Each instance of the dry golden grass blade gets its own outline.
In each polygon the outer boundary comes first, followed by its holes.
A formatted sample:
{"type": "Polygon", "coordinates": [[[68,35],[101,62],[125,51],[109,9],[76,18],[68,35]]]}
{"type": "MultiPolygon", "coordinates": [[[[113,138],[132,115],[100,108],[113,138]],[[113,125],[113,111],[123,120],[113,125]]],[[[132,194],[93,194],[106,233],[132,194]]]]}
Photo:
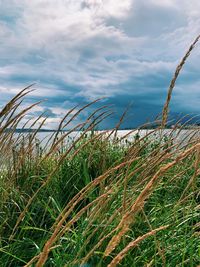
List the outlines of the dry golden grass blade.
{"type": "Polygon", "coordinates": [[[36,256],[32,258],[28,263],[27,261],[27,264],[22,267],[30,267],[34,264],[33,263],[37,262],[36,261],[39,257],[39,255],[36,255],[36,256]]]}
{"type": "Polygon", "coordinates": [[[127,193],[128,179],[130,171],[130,167],[131,165],[130,163],[127,167],[127,170],[126,168],[123,184],[123,188],[124,186],[123,193],[123,199],[122,201],[123,211],[124,215],[127,209],[127,193]]]}
{"type": "Polygon", "coordinates": [[[189,145],[194,144],[199,142],[199,138],[196,138],[196,134],[197,134],[196,130],[192,130],[187,132],[183,138],[181,138],[181,140],[177,138],[178,139],[177,142],[177,149],[183,150],[188,148],[189,145]]]}
{"type": "Polygon", "coordinates": [[[80,146],[80,147],[75,150],[73,154],[69,157],[69,160],[71,160],[85,147],[89,144],[92,142],[90,141],[99,140],[100,140],[103,135],[102,133],[98,133],[100,134],[96,134],[93,138],[92,136],[92,139],[87,139],[89,140],[85,142],[81,145],[80,146]]]}
{"type": "MultiPolygon", "coordinates": [[[[18,137],[13,140],[13,137],[15,133],[17,127],[19,123],[24,117],[27,114],[23,114],[25,115],[21,117],[20,120],[14,121],[12,125],[11,126],[11,130],[10,128],[7,135],[10,137],[9,140],[6,140],[3,136],[4,142],[1,142],[0,145],[4,145],[5,146],[11,143],[13,143],[13,145],[17,144],[22,136],[23,136],[23,132],[18,134],[17,136],[18,137]]],[[[30,126],[29,128],[31,129],[43,116],[46,112],[44,112],[37,118],[36,118],[30,126]]],[[[32,118],[28,119],[20,128],[23,130],[25,129],[27,125],[31,122],[32,118]]],[[[21,100],[20,102],[17,106],[16,104],[17,108],[22,102],[21,100]]]]}
{"type": "Polygon", "coordinates": [[[73,142],[66,152],[64,153],[64,157],[66,157],[80,140],[82,140],[83,137],[84,139],[85,134],[92,130],[97,125],[103,120],[107,118],[111,113],[106,114],[107,111],[100,114],[99,114],[97,118],[91,122],[91,121],[87,119],[85,122],[80,124],[76,126],[72,129],[68,131],[67,132],[67,133],[62,135],[52,146],[49,152],[42,158],[41,162],[48,158],[53,152],[55,152],[59,144],[68,136],[76,130],[80,130],[84,127],[89,123],[89,124],[83,132],[81,132],[80,136],[75,140],[73,142]],[[94,122],[99,119],[96,123],[94,122]],[[104,117],[104,113],[106,115],[104,117]]]}
{"type": "Polygon", "coordinates": [[[145,265],[145,267],[149,267],[153,266],[155,259],[154,261],[154,257],[150,262],[145,265]]]}
{"type": "Polygon", "coordinates": [[[1,119],[4,115],[5,116],[11,111],[15,104],[18,100],[23,98],[26,95],[33,91],[33,89],[29,90],[34,84],[32,84],[28,86],[22,90],[9,101],[6,105],[0,112],[0,117],[1,119]]]}
{"type": "MultiPolygon", "coordinates": [[[[22,267],[32,267],[33,266],[33,262],[34,264],[39,257],[39,255],[37,255],[31,259],[28,263],[25,263],[27,264],[22,267]]],[[[60,246],[58,245],[57,245],[53,247],[49,250],[51,251],[56,248],[60,246]]]]}
{"type": "Polygon", "coordinates": [[[119,224],[115,229],[116,233],[112,238],[107,246],[107,247],[104,253],[105,256],[109,256],[110,254],[116,247],[120,242],[122,237],[129,229],[130,224],[133,222],[134,216],[134,215],[142,209],[144,205],[145,200],[149,197],[153,190],[158,179],[167,171],[174,166],[179,162],[195,151],[200,148],[200,144],[197,144],[192,147],[181,153],[176,157],[176,159],[169,163],[163,166],[158,170],[139,195],[134,203],[131,208],[131,211],[127,212],[122,218],[120,223],[119,224]]]}
{"type": "Polygon", "coordinates": [[[11,119],[14,115],[17,110],[21,105],[23,101],[23,99],[18,103],[14,103],[13,107],[9,110],[5,116],[4,115],[2,120],[1,118],[1,123],[0,125],[2,125],[5,120],[8,121],[12,120],[11,119]]]}
{"type": "Polygon", "coordinates": [[[54,232],[50,238],[45,244],[43,249],[39,256],[39,258],[36,264],[36,267],[44,266],[44,264],[45,264],[52,246],[56,241],[59,238],[68,230],[66,229],[70,229],[71,225],[73,225],[81,216],[85,211],[97,202],[103,198],[105,198],[110,194],[113,192],[111,191],[98,197],[90,203],[83,208],[74,216],[72,220],[70,220],[62,229],[63,222],[65,222],[61,220],[57,226],[54,232]]]}
{"type": "Polygon", "coordinates": [[[77,213],[69,222],[68,221],[64,227],[62,227],[63,222],[60,222],[60,223],[57,227],[58,230],[60,230],[59,234],[55,235],[57,241],[61,236],[63,236],[66,231],[70,229],[70,228],[74,223],[78,221],[78,220],[89,208],[93,206],[97,203],[97,204],[101,203],[102,200],[105,201],[107,197],[108,199],[113,193],[113,189],[110,189],[110,190],[96,198],[91,202],[88,204],[78,212],[77,213]]]}
{"type": "MultiPolygon", "coordinates": [[[[5,151],[6,151],[6,153],[10,153],[10,155],[14,153],[15,146],[19,141],[20,143],[20,137],[23,137],[23,141],[24,143],[25,139],[24,135],[20,134],[18,134],[17,138],[14,139],[14,135],[18,125],[19,125],[20,121],[24,118],[28,111],[41,102],[37,102],[22,111],[13,117],[12,115],[14,114],[13,111],[11,116],[9,116],[4,125],[1,129],[1,137],[3,137],[3,139],[1,143],[0,141],[1,149],[5,151]],[[11,128],[6,133],[7,128],[6,127],[8,124],[11,128]]],[[[14,171],[11,175],[11,179],[15,177],[17,171],[24,161],[26,154],[30,152],[30,147],[24,147],[23,150],[24,150],[18,158],[17,164],[14,159],[13,165],[14,167],[14,171]]],[[[32,135],[33,138],[43,125],[46,119],[42,121],[41,125],[37,128],[36,132],[32,135]]],[[[27,122],[22,126],[23,130],[27,122]]],[[[16,111],[16,108],[13,109],[16,111]]],[[[18,107],[18,105],[15,106],[18,107]]],[[[22,102],[21,100],[20,103],[22,102]]],[[[36,121],[38,120],[37,118],[36,121]]],[[[4,155],[5,156],[5,152],[4,155]]]]}
{"type": "MultiPolygon", "coordinates": [[[[72,144],[69,148],[64,154],[62,157],[64,158],[65,157],[69,154],[78,142],[84,138],[85,134],[92,130],[97,125],[103,120],[109,116],[110,116],[110,113],[106,114],[107,112],[102,112],[104,113],[99,114],[97,118],[91,122],[88,126],[81,134],[72,144]],[[94,122],[98,119],[99,119],[96,123],[94,122]],[[106,115],[104,116],[105,113],[106,115]]],[[[97,138],[103,134],[101,133],[97,135],[90,138],[88,141],[83,144],[82,148],[89,143],[94,139],[99,139],[97,138]]],[[[82,149],[77,149],[74,154],[75,155],[82,149]]],[[[90,121],[86,121],[84,124],[84,127],[88,122],[90,121]]],[[[69,158],[72,159],[74,157],[73,154],[72,157],[69,158]]]]}
{"type": "MultiPolygon", "coordinates": [[[[31,138],[29,138],[29,142],[32,143],[32,142],[35,138],[37,134],[41,129],[45,123],[48,118],[46,117],[44,117],[40,123],[38,127],[37,125],[37,129],[35,129],[31,136],[31,138]]],[[[42,114],[34,121],[33,125],[34,127],[34,124],[38,122],[38,120],[40,120],[41,119],[43,115],[42,114]]]]}
{"type": "MultiPolygon", "coordinates": [[[[144,136],[133,142],[131,147],[130,148],[130,149],[134,148],[139,144],[146,139],[149,139],[147,138],[152,136],[150,135],[152,135],[158,131],[158,129],[154,129],[154,130],[147,132],[144,136]]],[[[137,128],[139,129],[134,129],[129,132],[125,135],[123,136],[119,139],[119,143],[123,141],[123,140],[127,138],[133,133],[138,133],[139,135],[139,130],[141,129],[137,128]]]]}
{"type": "Polygon", "coordinates": [[[200,39],[200,35],[198,35],[196,39],[194,41],[190,46],[188,50],[178,65],[176,69],[173,77],[169,86],[167,97],[166,101],[163,108],[162,117],[162,123],[161,127],[164,128],[167,122],[169,110],[169,106],[173,90],[173,89],[175,86],[176,81],[180,73],[180,72],[184,65],[187,59],[190,55],[190,54],[199,40],[200,39]]]}
{"type": "MultiPolygon", "coordinates": [[[[119,209],[115,210],[110,218],[105,218],[105,222],[104,231],[102,228],[101,233],[99,236],[99,240],[97,244],[93,247],[81,261],[81,264],[87,263],[89,259],[93,254],[101,245],[105,239],[106,239],[114,233],[114,230],[108,233],[107,229],[116,218],[117,217],[122,213],[123,209],[122,205],[119,209]]],[[[76,264],[76,263],[80,263],[80,260],[77,260],[80,258],[81,254],[85,247],[85,242],[81,249],[80,247],[80,249],[79,252],[76,257],[76,258],[73,263],[76,264]]],[[[89,243],[90,237],[91,239],[94,233],[95,235],[95,231],[99,229],[98,228],[100,228],[100,225],[97,227],[96,226],[94,230],[88,238],[87,240],[89,243]]],[[[91,223],[89,217],[89,223],[87,228],[83,233],[83,235],[84,237],[89,229],[91,223]]],[[[104,222],[103,220],[102,224],[104,222]]],[[[130,202],[129,204],[131,204],[130,202]]]]}
{"type": "MultiPolygon", "coordinates": [[[[162,266],[165,267],[166,265],[166,257],[164,251],[164,250],[165,249],[161,248],[160,243],[157,239],[155,235],[154,238],[154,239],[157,249],[158,253],[160,256],[162,260],[162,266]]],[[[148,225],[151,231],[153,230],[153,227],[152,227],[148,218],[146,214],[145,213],[144,209],[142,209],[142,213],[144,217],[144,218],[148,225]]]]}
{"type": "MultiPolygon", "coordinates": [[[[99,239],[101,239],[102,235],[105,236],[104,232],[103,234],[102,224],[105,224],[105,227],[110,225],[111,220],[108,221],[106,217],[104,215],[105,219],[102,220],[100,224],[95,226],[94,230],[91,233],[92,225],[93,221],[98,217],[101,211],[101,208],[99,208],[99,209],[96,213],[95,210],[93,210],[91,215],[95,215],[92,217],[94,218],[90,217],[92,216],[88,217],[88,223],[87,227],[82,234],[83,238],[84,237],[89,233],[87,232],[91,232],[80,249],[79,250],[76,256],[76,257],[73,262],[75,264],[81,256],[83,251],[85,250],[85,248],[89,243],[95,234],[101,229],[101,234],[99,235],[99,239]]],[[[99,203],[99,207],[102,207],[102,205],[106,205],[107,204],[109,200],[107,199],[103,199],[103,201],[99,203]]],[[[115,217],[114,215],[113,220],[115,217]]],[[[116,212],[115,215],[117,214],[116,212]]]]}
{"type": "MultiPolygon", "coordinates": [[[[65,119],[74,111],[77,106],[76,107],[69,111],[64,118],[60,124],[57,132],[58,134],[58,131],[64,129],[70,122],[68,121],[63,125],[65,119]]],[[[100,111],[103,109],[105,109],[109,107],[109,105],[104,105],[106,106],[103,106],[97,109],[92,113],[91,114],[85,121],[88,122],[100,111]]],[[[73,115],[75,116],[73,119],[78,116],[79,113],[89,106],[87,105],[83,107],[76,112],[77,113],[73,115]]],[[[85,124],[83,124],[83,125],[80,129],[80,131],[84,128],[85,124]]],[[[97,102],[92,102],[91,105],[95,103],[97,102]]],[[[54,140],[56,140],[57,135],[54,140]]]]}
{"type": "Polygon", "coordinates": [[[37,106],[44,101],[39,101],[31,105],[24,109],[20,112],[14,117],[12,118],[8,121],[6,121],[6,122],[0,129],[0,134],[4,132],[3,131],[13,124],[14,123],[23,116],[30,110],[34,108],[33,107],[37,106]]]}
{"type": "Polygon", "coordinates": [[[91,251],[82,259],[80,266],[81,266],[86,263],[96,250],[97,249],[101,246],[103,242],[111,236],[112,236],[112,235],[114,232],[114,230],[110,231],[107,235],[105,235],[99,240],[97,244],[95,244],[91,251]]]}
{"type": "MultiPolygon", "coordinates": [[[[58,146],[62,143],[64,139],[72,133],[76,131],[80,131],[83,130],[83,131],[79,137],[73,142],[71,147],[69,148],[68,153],[71,151],[74,145],[75,144],[79,142],[85,135],[85,134],[91,130],[103,120],[107,117],[111,115],[109,114],[103,117],[104,113],[105,115],[107,111],[98,115],[96,119],[91,122],[91,119],[92,115],[89,116],[84,122],[77,125],[70,130],[63,134],[57,141],[54,137],[54,141],[52,143],[50,150],[46,154],[42,160],[42,161],[49,157],[52,153],[54,153],[58,146]],[[99,121],[98,122],[97,120],[102,117],[103,118],[99,121]],[[83,128],[87,125],[86,129],[83,128]],[[88,122],[90,124],[87,126],[88,122]],[[95,123],[96,120],[97,122],[95,123]]],[[[66,126],[69,122],[68,120],[68,122],[62,127],[66,127],[66,126]]],[[[82,110],[86,107],[84,105],[84,107],[80,109],[82,110]]],[[[92,113],[95,114],[96,114],[97,111],[96,111],[92,113]]],[[[78,111],[80,114],[80,110],[78,110],[78,111]]],[[[93,102],[91,103],[95,103],[97,102],[93,102]]],[[[87,106],[88,107],[89,103],[87,106]]],[[[98,110],[100,110],[99,108],[98,110]]],[[[57,133],[56,134],[57,136],[57,133]]]]}
{"type": "MultiPolygon", "coordinates": [[[[115,140],[116,143],[120,143],[125,139],[126,139],[133,133],[139,133],[139,131],[144,129],[146,128],[144,127],[149,128],[150,125],[151,127],[152,123],[153,122],[148,123],[150,122],[146,123],[137,128],[127,131],[129,132],[119,138],[117,139],[119,140],[115,140]]],[[[141,137],[139,141],[144,140],[146,138],[159,130],[160,129],[157,128],[153,129],[147,133],[142,138],[141,137]]],[[[153,123],[160,123],[161,121],[159,120],[155,120],[153,123]]],[[[112,131],[113,131],[116,129],[114,128],[112,131]]]]}
{"type": "Polygon", "coordinates": [[[194,163],[194,173],[188,183],[182,194],[178,203],[177,202],[177,206],[181,200],[182,200],[185,195],[186,191],[190,188],[188,187],[192,186],[194,191],[194,186],[196,179],[197,178],[200,167],[200,147],[199,147],[196,152],[196,159],[194,163]]]}
{"type": "Polygon", "coordinates": [[[72,113],[73,113],[73,112],[78,106],[77,104],[76,106],[69,110],[66,114],[62,119],[60,122],[57,130],[53,141],[52,144],[53,145],[56,141],[58,137],[59,133],[63,128],[63,124],[66,118],[72,113]]]}
{"type": "Polygon", "coordinates": [[[119,264],[129,251],[129,250],[134,248],[135,247],[141,242],[145,239],[156,234],[158,232],[162,230],[166,230],[165,229],[170,226],[166,225],[168,226],[162,226],[151,231],[147,233],[142,236],[138,237],[138,238],[131,242],[119,253],[115,257],[108,266],[109,267],[115,267],[119,264]]]}
{"type": "Polygon", "coordinates": [[[100,98],[98,99],[97,99],[87,104],[78,110],[67,122],[63,127],[64,128],[68,126],[82,111],[94,104],[102,100],[103,99],[105,98],[100,98]]]}
{"type": "Polygon", "coordinates": [[[192,115],[190,114],[186,114],[186,115],[180,118],[176,123],[174,127],[176,129],[178,129],[178,133],[176,134],[180,134],[181,131],[184,130],[185,126],[189,125],[189,123],[193,121],[195,118],[199,118],[199,115],[190,116],[192,115]],[[188,117],[188,118],[183,124],[182,122],[188,117]]]}
{"type": "MultiPolygon", "coordinates": [[[[25,113],[19,115],[19,114],[14,117],[14,119],[10,125],[9,125],[10,127],[8,131],[6,131],[7,129],[3,132],[1,133],[0,137],[2,140],[0,143],[1,150],[8,151],[13,149],[15,145],[19,142],[20,138],[25,136],[21,133],[20,133],[16,136],[18,137],[14,139],[15,132],[19,124],[26,115],[26,112],[23,112],[25,113]]],[[[28,122],[29,124],[30,120],[30,119],[26,121],[26,123],[20,128],[23,129],[24,129],[28,122]]],[[[9,116],[9,117],[6,122],[7,123],[8,121],[8,124],[13,117],[14,116],[9,116]]],[[[16,105],[17,108],[20,105],[16,105]]],[[[14,108],[15,110],[16,112],[16,108],[14,108]]],[[[37,118],[35,122],[38,120],[37,118]]],[[[13,113],[12,115],[15,113],[11,112],[13,113]]],[[[20,103],[22,102],[21,100],[20,103]]],[[[40,126],[39,128],[41,128],[40,126]]]]}
{"type": "Polygon", "coordinates": [[[111,130],[111,131],[107,137],[108,140],[112,135],[114,132],[114,136],[113,141],[115,141],[117,136],[117,132],[119,129],[128,111],[129,107],[129,105],[123,113],[119,120],[119,121],[113,130],[111,130]]]}
{"type": "Polygon", "coordinates": [[[56,140],[51,142],[53,143],[50,145],[50,143],[52,139],[54,140],[55,133],[52,134],[48,139],[44,148],[44,150],[46,150],[48,151],[41,160],[41,162],[40,163],[46,159],[55,152],[60,144],[72,133],[76,131],[78,131],[88,123],[90,122],[86,121],[84,122],[79,124],[75,126],[70,130],[65,133],[60,137],[56,140]],[[46,149],[49,147],[50,146],[50,149],[46,149]]]}
{"type": "MultiPolygon", "coordinates": [[[[28,140],[28,145],[24,152],[26,156],[26,152],[28,155],[29,153],[32,149],[32,143],[36,137],[37,135],[37,134],[43,126],[47,119],[47,117],[44,117],[40,123],[38,127],[37,125],[37,130],[36,128],[28,138],[27,136],[28,140]]],[[[34,126],[34,124],[38,122],[38,120],[42,118],[42,114],[33,122],[32,126],[34,126]]]]}

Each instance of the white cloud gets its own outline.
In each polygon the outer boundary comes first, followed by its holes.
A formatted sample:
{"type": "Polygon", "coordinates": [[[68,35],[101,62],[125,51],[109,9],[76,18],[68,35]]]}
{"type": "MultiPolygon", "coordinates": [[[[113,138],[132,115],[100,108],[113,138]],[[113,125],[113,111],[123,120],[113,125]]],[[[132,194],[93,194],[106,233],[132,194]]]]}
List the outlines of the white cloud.
{"type": "MultiPolygon", "coordinates": [[[[65,99],[67,98],[68,94],[66,91],[59,89],[54,86],[53,85],[51,89],[49,85],[47,88],[44,84],[42,87],[41,83],[39,86],[35,85],[36,86],[32,86],[33,91],[31,93],[31,97],[37,97],[41,98],[41,100],[53,98],[56,96],[59,96],[65,99]]],[[[14,87],[10,84],[8,84],[4,86],[0,86],[0,94],[4,94],[10,97],[13,95],[17,94],[21,90],[30,84],[23,85],[22,84],[20,88],[19,85],[18,85],[14,87]]]]}

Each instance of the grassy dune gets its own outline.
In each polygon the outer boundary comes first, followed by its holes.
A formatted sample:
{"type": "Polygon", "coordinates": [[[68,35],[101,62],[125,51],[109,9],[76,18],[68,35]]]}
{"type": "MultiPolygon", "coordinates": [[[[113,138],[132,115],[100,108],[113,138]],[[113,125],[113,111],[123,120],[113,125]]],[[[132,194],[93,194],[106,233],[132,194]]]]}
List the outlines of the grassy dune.
{"type": "Polygon", "coordinates": [[[192,266],[197,267],[200,263],[200,243],[199,239],[200,223],[200,195],[199,191],[200,179],[200,141],[197,136],[192,138],[185,144],[174,142],[174,135],[164,136],[164,130],[167,120],[169,103],[175,82],[182,67],[198,39],[196,39],[177,68],[168,92],[168,96],[163,111],[161,127],[141,138],[137,137],[131,142],[127,142],[128,136],[118,138],[117,132],[123,119],[123,115],[117,126],[110,133],[102,132],[98,133],[93,130],[110,114],[110,110],[105,105],[97,109],[83,122],[71,127],[71,131],[59,134],[62,129],[67,128],[91,105],[95,105],[98,100],[79,109],[73,109],[67,113],[58,126],[58,131],[52,134],[46,147],[42,147],[37,138],[38,131],[42,128],[45,121],[42,116],[26,123],[30,128],[35,129],[35,125],[40,121],[40,126],[29,135],[16,134],[15,130],[26,115],[37,103],[25,109],[20,108],[22,99],[31,91],[31,87],[24,89],[9,102],[0,112],[0,243],[0,266],[64,266],[68,267],[83,266],[128,266],[192,266]],[[80,136],[74,140],[69,140],[69,133],[77,130],[81,132],[80,136]],[[111,142],[109,137],[111,133],[114,137],[111,142]],[[155,133],[159,136],[155,140],[155,133]]]}

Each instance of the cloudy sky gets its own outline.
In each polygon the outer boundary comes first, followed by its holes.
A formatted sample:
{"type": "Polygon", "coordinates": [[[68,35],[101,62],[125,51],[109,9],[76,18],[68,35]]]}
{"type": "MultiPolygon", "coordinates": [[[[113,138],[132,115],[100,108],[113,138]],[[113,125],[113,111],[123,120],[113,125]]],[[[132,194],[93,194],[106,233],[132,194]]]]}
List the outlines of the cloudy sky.
{"type": "MultiPolygon", "coordinates": [[[[200,32],[200,0],[65,0],[0,0],[0,107],[17,92],[24,87],[32,83],[36,83],[35,90],[28,101],[33,101],[45,98],[49,99],[34,112],[48,111],[50,117],[47,127],[53,127],[68,109],[79,103],[83,104],[99,97],[106,97],[103,103],[111,103],[116,112],[103,126],[108,127],[115,123],[120,113],[124,111],[128,104],[132,103],[128,118],[125,123],[125,127],[133,127],[155,117],[162,110],[162,106],[165,101],[168,85],[178,62],[184,54],[190,44],[200,32]]],[[[174,91],[170,109],[173,114],[184,113],[196,114],[200,112],[200,45],[197,45],[186,65],[178,81],[174,91]]]]}

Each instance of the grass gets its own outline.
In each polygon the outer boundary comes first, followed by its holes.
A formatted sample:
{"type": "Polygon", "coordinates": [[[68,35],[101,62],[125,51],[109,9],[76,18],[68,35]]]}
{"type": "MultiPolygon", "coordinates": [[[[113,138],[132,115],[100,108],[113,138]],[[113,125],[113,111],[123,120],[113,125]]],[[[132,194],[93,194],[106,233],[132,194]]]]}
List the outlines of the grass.
{"type": "MultiPolygon", "coordinates": [[[[166,136],[163,127],[166,122],[172,90],[178,75],[176,74],[173,83],[168,92],[168,99],[163,110],[163,117],[161,121],[161,126],[143,137],[137,136],[130,141],[131,131],[127,136],[119,137],[117,133],[125,115],[124,113],[115,128],[108,132],[93,131],[112,113],[106,105],[96,109],[86,120],[73,126],[75,121],[79,121],[86,109],[100,100],[95,101],[83,107],[77,107],[69,111],[59,124],[58,131],[51,134],[46,146],[37,139],[38,132],[43,126],[46,119],[42,115],[31,122],[27,121],[24,126],[34,129],[40,124],[31,134],[16,134],[15,130],[28,113],[38,102],[25,109],[21,108],[22,100],[31,91],[31,87],[26,88],[13,98],[0,112],[0,248],[0,266],[4,267],[15,266],[60,266],[73,267],[136,266],[192,266],[197,267],[200,263],[200,244],[199,240],[200,228],[200,195],[199,191],[200,179],[200,141],[198,136],[194,136],[186,142],[177,138],[181,131],[175,128],[166,136]],[[78,132],[77,137],[71,141],[70,136],[78,132]],[[66,128],[72,129],[67,132],[62,130],[66,128]]],[[[181,69],[187,57],[181,62],[181,69]]]]}

